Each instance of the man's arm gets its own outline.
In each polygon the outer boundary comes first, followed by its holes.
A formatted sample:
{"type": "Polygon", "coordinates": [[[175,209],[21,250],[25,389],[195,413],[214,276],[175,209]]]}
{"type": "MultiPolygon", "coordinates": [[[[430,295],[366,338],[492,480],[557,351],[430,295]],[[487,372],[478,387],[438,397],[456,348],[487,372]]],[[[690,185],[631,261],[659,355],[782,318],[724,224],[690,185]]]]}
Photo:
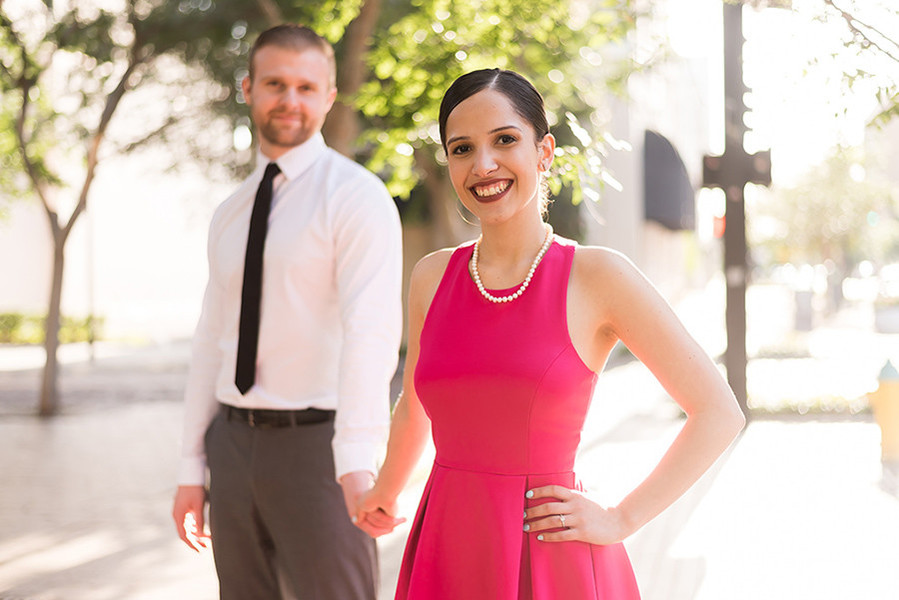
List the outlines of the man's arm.
{"type": "Polygon", "coordinates": [[[177,478],[178,487],[173,505],[173,516],[179,536],[193,550],[206,547],[204,508],[206,500],[206,460],[204,444],[205,433],[219,407],[215,397],[215,384],[221,365],[221,358],[218,346],[218,334],[221,328],[222,293],[214,278],[213,261],[213,244],[215,237],[215,218],[210,228],[208,245],[209,279],[204,296],[202,309],[192,344],[192,355],[185,392],[185,412],[181,456],[177,478]]]}
{"type": "Polygon", "coordinates": [[[336,474],[343,487],[348,510],[354,515],[356,501],[360,494],[370,488],[376,468],[377,454],[382,448],[388,432],[390,383],[396,368],[402,327],[402,238],[399,218],[395,205],[383,185],[372,177],[348,191],[335,219],[335,252],[340,314],[343,327],[343,340],[339,368],[338,401],[333,444],[336,474]]]}

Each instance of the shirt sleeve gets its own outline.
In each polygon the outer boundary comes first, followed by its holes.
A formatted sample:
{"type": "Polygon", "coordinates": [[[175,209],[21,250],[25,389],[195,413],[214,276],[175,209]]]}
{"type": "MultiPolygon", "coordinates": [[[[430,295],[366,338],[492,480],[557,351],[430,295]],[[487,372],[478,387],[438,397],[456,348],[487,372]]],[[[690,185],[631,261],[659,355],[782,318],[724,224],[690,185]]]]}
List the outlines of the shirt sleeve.
{"type": "Polygon", "coordinates": [[[178,485],[206,485],[206,458],[204,442],[205,433],[219,407],[215,396],[216,380],[221,366],[221,353],[219,347],[220,320],[223,306],[221,286],[214,275],[215,217],[210,228],[207,252],[209,267],[209,277],[203,300],[201,315],[193,338],[190,364],[185,392],[185,409],[181,456],[177,480],[178,485]]]}
{"type": "Polygon", "coordinates": [[[343,198],[335,224],[335,265],[343,340],[339,363],[337,408],[333,449],[337,479],[352,471],[376,471],[376,462],[389,430],[390,383],[396,369],[402,332],[402,232],[396,206],[383,184],[373,175],[367,173],[362,183],[341,194],[343,198]]]}

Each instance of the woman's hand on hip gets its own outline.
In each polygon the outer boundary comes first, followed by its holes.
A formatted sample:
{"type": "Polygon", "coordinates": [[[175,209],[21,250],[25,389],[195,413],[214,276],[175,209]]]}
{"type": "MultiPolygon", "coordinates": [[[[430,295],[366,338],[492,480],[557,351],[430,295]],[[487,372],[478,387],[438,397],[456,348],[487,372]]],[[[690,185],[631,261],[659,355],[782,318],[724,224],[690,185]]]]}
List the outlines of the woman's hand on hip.
{"type": "Polygon", "coordinates": [[[614,508],[604,508],[581,492],[558,485],[550,485],[532,489],[525,494],[528,500],[545,500],[540,504],[525,509],[524,530],[544,542],[580,541],[598,545],[606,545],[620,542],[631,534],[620,511],[614,508]]]}

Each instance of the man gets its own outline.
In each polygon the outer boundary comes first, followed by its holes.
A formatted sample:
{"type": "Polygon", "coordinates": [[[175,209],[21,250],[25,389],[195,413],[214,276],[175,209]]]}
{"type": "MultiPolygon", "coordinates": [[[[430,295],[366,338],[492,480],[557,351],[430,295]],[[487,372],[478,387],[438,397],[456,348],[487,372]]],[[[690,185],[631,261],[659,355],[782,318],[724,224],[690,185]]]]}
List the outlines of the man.
{"type": "Polygon", "coordinates": [[[372,485],[377,451],[389,428],[389,383],[395,369],[401,332],[401,232],[396,208],[379,178],[325,146],[320,130],[336,95],[334,55],[329,43],[304,26],[282,25],[263,32],[254,44],[242,88],[259,140],[258,169],[217,209],[208,234],[209,280],[195,337],[187,386],[183,450],[173,514],[181,540],[197,551],[203,546],[206,469],[208,465],[211,538],[222,598],[260,600],[290,596],[320,600],[374,599],[378,580],[374,541],[351,522],[357,498],[372,485]]]}

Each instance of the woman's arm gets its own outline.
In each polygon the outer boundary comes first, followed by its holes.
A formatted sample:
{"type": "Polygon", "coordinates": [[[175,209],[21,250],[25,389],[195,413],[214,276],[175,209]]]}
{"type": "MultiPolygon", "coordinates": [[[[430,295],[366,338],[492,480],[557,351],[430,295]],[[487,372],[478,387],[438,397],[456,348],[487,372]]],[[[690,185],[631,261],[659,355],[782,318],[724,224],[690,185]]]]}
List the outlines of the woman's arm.
{"type": "Polygon", "coordinates": [[[541,534],[544,541],[581,540],[598,544],[607,544],[623,540],[662,512],[690,488],[727,448],[746,422],[733,394],[713,362],[686,330],[668,304],[635,266],[620,254],[597,248],[578,249],[576,274],[580,297],[592,298],[595,305],[589,316],[594,335],[589,348],[608,348],[610,340],[620,339],[650,370],[687,415],[684,426],[654,470],[614,508],[604,509],[578,493],[554,485],[534,490],[533,497],[552,497],[560,500],[529,509],[530,531],[538,532],[560,525],[558,514],[565,514],[566,531],[541,534]]]}
{"type": "Polygon", "coordinates": [[[414,268],[410,281],[409,304],[409,327],[403,381],[403,390],[397,402],[393,413],[385,460],[379,472],[375,485],[360,501],[356,521],[358,526],[374,537],[387,533],[404,520],[395,518],[397,498],[406,485],[422,454],[430,434],[430,422],[415,392],[414,375],[419,353],[421,332],[425,317],[452,251],[444,250],[426,256],[414,268]]]}

